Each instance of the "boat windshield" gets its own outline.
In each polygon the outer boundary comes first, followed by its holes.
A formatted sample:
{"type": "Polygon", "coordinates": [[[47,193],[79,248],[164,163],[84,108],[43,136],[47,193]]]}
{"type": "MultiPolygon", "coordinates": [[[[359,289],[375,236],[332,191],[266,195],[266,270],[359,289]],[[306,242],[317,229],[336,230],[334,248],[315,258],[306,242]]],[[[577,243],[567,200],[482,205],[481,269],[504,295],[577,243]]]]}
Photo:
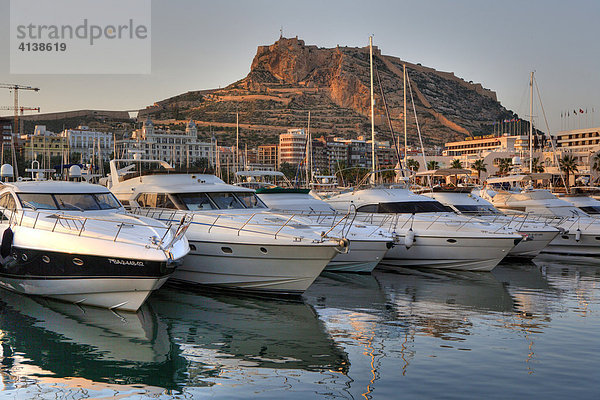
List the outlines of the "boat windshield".
{"type": "Polygon", "coordinates": [[[457,210],[464,214],[473,214],[484,215],[497,214],[501,214],[496,208],[490,205],[453,205],[457,210]]]}
{"type": "Polygon", "coordinates": [[[82,211],[95,210],[118,209],[121,205],[112,193],[107,193],[59,194],[33,193],[18,193],[17,195],[24,208],[51,210],[69,210],[82,211]]]}
{"type": "Polygon", "coordinates": [[[391,202],[374,204],[361,206],[357,210],[357,212],[380,213],[425,213],[448,212],[453,213],[453,210],[449,207],[442,204],[436,201],[410,201],[406,202],[391,202]]]}
{"type": "Polygon", "coordinates": [[[258,208],[263,209],[268,207],[252,192],[213,192],[211,193],[181,193],[176,195],[181,202],[186,206],[188,210],[195,211],[204,210],[227,209],[254,209],[258,208]]]}
{"type": "Polygon", "coordinates": [[[600,214],[600,206],[583,206],[579,207],[581,210],[588,214],[600,214]]]}
{"type": "Polygon", "coordinates": [[[263,208],[267,208],[265,204],[252,192],[240,192],[235,194],[237,197],[244,205],[247,208],[253,209],[256,208],[262,209],[263,208]]]}

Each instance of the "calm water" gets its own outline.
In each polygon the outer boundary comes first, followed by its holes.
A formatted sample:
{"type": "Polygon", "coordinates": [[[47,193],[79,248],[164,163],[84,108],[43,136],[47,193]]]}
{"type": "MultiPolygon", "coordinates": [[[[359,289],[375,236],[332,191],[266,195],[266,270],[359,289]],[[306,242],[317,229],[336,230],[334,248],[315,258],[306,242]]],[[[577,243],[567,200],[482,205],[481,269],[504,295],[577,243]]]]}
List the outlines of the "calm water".
{"type": "Polygon", "coordinates": [[[336,398],[362,399],[429,398],[599,398],[600,382],[600,265],[577,265],[574,260],[538,260],[534,263],[503,264],[490,273],[459,273],[401,269],[394,272],[377,272],[370,276],[328,274],[320,277],[304,296],[304,302],[268,300],[196,292],[167,287],[154,294],[138,314],[124,314],[20,296],[0,290],[1,398],[77,399],[98,398],[267,398],[277,399],[336,398]]]}

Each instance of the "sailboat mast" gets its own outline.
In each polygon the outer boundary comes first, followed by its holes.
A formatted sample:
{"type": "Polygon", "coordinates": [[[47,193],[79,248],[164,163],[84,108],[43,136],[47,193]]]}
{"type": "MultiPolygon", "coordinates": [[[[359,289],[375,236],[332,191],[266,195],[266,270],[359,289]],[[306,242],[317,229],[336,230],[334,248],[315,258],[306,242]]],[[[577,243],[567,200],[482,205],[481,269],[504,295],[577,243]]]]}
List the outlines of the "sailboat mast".
{"type": "Polygon", "coordinates": [[[307,135],[307,181],[307,187],[311,187],[309,186],[312,181],[312,140],[310,132],[310,120],[311,114],[309,110],[308,112],[307,135]]]}
{"type": "Polygon", "coordinates": [[[529,168],[529,172],[532,173],[533,171],[533,76],[534,72],[532,70],[530,77],[530,122],[529,137],[530,153],[529,168]]]}
{"type": "Polygon", "coordinates": [[[403,105],[404,109],[403,110],[404,116],[403,120],[404,124],[404,168],[408,168],[407,165],[407,124],[406,117],[407,113],[406,106],[406,66],[407,65],[403,64],[403,105]]]}
{"type": "Polygon", "coordinates": [[[236,112],[236,139],[235,158],[235,164],[234,171],[236,172],[238,171],[239,159],[239,114],[240,113],[236,112]]]}
{"type": "Polygon", "coordinates": [[[375,137],[374,114],[374,95],[373,86],[374,88],[373,79],[373,59],[372,40],[372,36],[369,37],[370,61],[370,85],[371,107],[371,119],[372,153],[372,168],[373,174],[371,177],[371,181],[374,182],[375,180],[376,158],[375,149],[375,137]]]}

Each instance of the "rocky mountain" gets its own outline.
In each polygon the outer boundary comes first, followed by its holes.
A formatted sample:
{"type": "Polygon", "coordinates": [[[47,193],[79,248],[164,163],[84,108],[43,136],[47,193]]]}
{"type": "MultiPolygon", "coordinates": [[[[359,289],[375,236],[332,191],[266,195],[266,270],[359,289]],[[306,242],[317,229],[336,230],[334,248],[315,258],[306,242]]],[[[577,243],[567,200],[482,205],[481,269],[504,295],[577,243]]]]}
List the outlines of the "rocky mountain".
{"type": "MultiPolygon", "coordinates": [[[[231,133],[238,113],[242,135],[251,142],[273,142],[278,134],[289,128],[307,127],[309,110],[311,133],[349,137],[370,134],[370,87],[369,48],[346,47],[324,48],[306,44],[297,38],[281,38],[272,45],[259,47],[246,77],[224,88],[190,92],[161,101],[139,112],[142,117],[149,113],[153,119],[165,122],[180,122],[193,117],[200,129],[210,126],[216,130],[231,133]]],[[[431,145],[440,145],[450,140],[458,140],[470,135],[492,133],[492,122],[516,117],[497,101],[495,93],[479,84],[466,81],[449,72],[442,72],[383,54],[374,46],[374,64],[379,79],[375,76],[375,121],[379,139],[391,140],[381,92],[383,90],[394,132],[403,132],[403,65],[406,66],[411,91],[407,91],[407,123],[411,142],[416,144],[417,133],[411,98],[414,102],[418,121],[425,142],[431,145]]]]}

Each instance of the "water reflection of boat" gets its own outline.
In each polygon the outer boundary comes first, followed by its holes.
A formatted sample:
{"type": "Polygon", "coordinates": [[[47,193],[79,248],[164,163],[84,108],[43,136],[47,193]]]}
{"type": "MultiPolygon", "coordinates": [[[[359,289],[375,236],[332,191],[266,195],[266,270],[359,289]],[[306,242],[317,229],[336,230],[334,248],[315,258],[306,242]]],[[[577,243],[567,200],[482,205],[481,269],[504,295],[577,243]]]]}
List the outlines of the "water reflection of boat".
{"type": "Polygon", "coordinates": [[[77,377],[78,390],[103,390],[117,383],[122,391],[124,384],[144,393],[153,392],[161,393],[166,389],[176,389],[181,380],[176,376],[184,372],[186,362],[172,345],[165,325],[158,320],[150,307],[143,305],[138,312],[117,314],[109,310],[90,307],[80,307],[47,299],[26,297],[9,291],[0,291],[0,325],[3,361],[2,376],[4,382],[28,382],[33,385],[47,384],[71,387],[73,378],[77,377]]]}
{"type": "MultiPolygon", "coordinates": [[[[212,368],[219,370],[223,368],[253,367],[279,369],[297,369],[311,371],[336,371],[345,373],[349,364],[346,354],[335,344],[312,308],[303,302],[278,299],[264,299],[249,297],[237,297],[216,293],[209,294],[169,287],[165,288],[149,298],[149,303],[165,323],[186,357],[193,364],[198,361],[203,365],[195,365],[202,369],[212,368]]],[[[192,364],[189,369],[196,369],[192,364]]]]}
{"type": "Polygon", "coordinates": [[[535,260],[536,264],[543,272],[546,278],[552,286],[563,292],[574,293],[577,300],[580,303],[587,309],[587,302],[595,297],[594,291],[596,290],[600,282],[600,270],[597,265],[586,263],[580,264],[571,261],[565,258],[559,259],[552,259],[548,257],[544,257],[535,260]]]}
{"type": "Polygon", "coordinates": [[[377,271],[375,276],[392,302],[396,304],[409,304],[428,314],[434,314],[436,310],[444,312],[450,307],[453,312],[460,309],[473,311],[488,312],[504,312],[511,311],[513,307],[513,299],[502,284],[492,275],[466,271],[435,271],[403,268],[405,269],[396,269],[392,272],[377,271]]]}
{"type": "Polygon", "coordinates": [[[309,303],[316,307],[324,307],[363,312],[385,308],[386,299],[381,289],[378,281],[370,274],[344,274],[323,272],[315,281],[303,296],[309,303]]]}

